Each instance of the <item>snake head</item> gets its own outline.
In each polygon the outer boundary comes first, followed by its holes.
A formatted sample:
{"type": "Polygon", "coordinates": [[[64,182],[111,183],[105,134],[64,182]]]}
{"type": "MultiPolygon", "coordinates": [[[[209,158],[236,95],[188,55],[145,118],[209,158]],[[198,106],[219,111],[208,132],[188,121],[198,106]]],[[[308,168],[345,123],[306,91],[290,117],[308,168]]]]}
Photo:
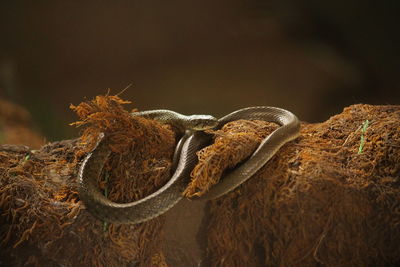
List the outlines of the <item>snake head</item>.
{"type": "Polygon", "coordinates": [[[214,117],[210,115],[190,115],[188,121],[188,128],[190,128],[192,130],[198,131],[210,129],[215,128],[218,124],[218,120],[214,117]]]}

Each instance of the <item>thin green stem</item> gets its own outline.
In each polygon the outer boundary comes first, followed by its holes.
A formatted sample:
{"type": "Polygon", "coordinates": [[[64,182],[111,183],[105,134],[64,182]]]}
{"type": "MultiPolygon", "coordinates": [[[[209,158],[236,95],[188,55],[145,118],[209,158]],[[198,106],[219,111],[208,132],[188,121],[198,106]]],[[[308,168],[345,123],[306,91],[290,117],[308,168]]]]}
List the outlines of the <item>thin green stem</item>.
{"type": "Polygon", "coordinates": [[[362,154],[365,141],[365,137],[364,135],[369,125],[369,120],[365,120],[363,124],[362,130],[361,132],[360,143],[359,147],[358,154],[362,154]]]}
{"type": "Polygon", "coordinates": [[[24,162],[25,162],[30,159],[30,154],[27,154],[24,158],[24,162]]]}

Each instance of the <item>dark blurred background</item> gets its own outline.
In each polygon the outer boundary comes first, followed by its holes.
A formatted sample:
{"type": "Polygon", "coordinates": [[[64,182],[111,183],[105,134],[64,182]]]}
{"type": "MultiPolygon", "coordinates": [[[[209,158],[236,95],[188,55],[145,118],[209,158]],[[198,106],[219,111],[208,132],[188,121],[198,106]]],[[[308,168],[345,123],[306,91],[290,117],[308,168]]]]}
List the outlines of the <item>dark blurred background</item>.
{"type": "Polygon", "coordinates": [[[278,106],[294,111],[303,121],[314,122],[322,121],[341,111],[345,106],[356,103],[385,104],[400,104],[399,75],[400,65],[398,16],[400,9],[400,1],[374,1],[370,0],[326,1],[257,0],[146,1],[0,1],[0,97],[21,104],[29,110],[42,131],[51,140],[75,137],[79,133],[67,124],[77,119],[68,107],[70,103],[77,104],[98,94],[105,94],[110,87],[113,95],[132,84],[122,95],[123,99],[133,100],[135,107],[142,110],[164,108],[190,114],[203,113],[220,116],[242,107],[258,105],[278,106]]]}

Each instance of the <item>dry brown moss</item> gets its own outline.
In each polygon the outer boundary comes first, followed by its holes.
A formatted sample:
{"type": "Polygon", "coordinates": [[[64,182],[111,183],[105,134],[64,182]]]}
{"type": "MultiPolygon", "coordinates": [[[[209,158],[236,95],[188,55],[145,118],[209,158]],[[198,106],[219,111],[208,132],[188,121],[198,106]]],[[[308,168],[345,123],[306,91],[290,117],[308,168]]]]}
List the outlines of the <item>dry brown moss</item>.
{"type": "Polygon", "coordinates": [[[199,161],[191,173],[192,179],[184,193],[186,197],[201,196],[213,185],[217,183],[223,174],[224,170],[233,168],[239,163],[247,158],[257,147],[260,143],[276,126],[264,121],[253,121],[239,120],[237,121],[228,123],[223,126],[221,130],[214,131],[210,131],[214,136],[214,142],[212,146],[205,147],[197,153],[199,161]]]}
{"type": "MultiPolygon", "coordinates": [[[[343,113],[333,117],[324,123],[314,124],[303,124],[300,138],[284,146],[274,158],[240,189],[218,200],[212,202],[209,213],[208,232],[208,265],[213,266],[316,266],[322,264],[329,266],[381,266],[396,265],[400,260],[400,169],[400,107],[385,106],[355,105],[345,109],[343,113]],[[366,141],[362,153],[358,155],[362,124],[367,119],[371,122],[365,133],[366,141]]],[[[235,146],[230,151],[225,146],[225,151],[229,154],[235,153],[235,146]]],[[[238,128],[242,127],[242,122],[233,122],[238,128]]],[[[218,147],[214,151],[222,151],[218,147]]]]}
{"type": "MultiPolygon", "coordinates": [[[[303,124],[300,138],[284,146],[270,162],[243,186],[224,197],[211,203],[208,219],[207,266],[316,266],[323,264],[329,266],[387,266],[399,263],[400,223],[400,152],[400,107],[356,105],[320,124],[303,124]],[[365,133],[366,141],[362,153],[358,154],[362,124],[367,119],[371,122],[365,133]]],[[[80,140],[64,141],[48,144],[36,152],[24,147],[0,146],[0,233],[2,244],[0,264],[66,265],[123,266],[137,261],[143,266],[165,266],[165,260],[161,248],[163,217],[138,225],[110,225],[105,228],[103,223],[87,213],[79,199],[76,186],[76,171],[83,156],[92,148],[94,138],[100,131],[108,134],[113,142],[110,148],[114,152],[105,167],[110,179],[107,184],[100,178],[99,186],[110,190],[109,197],[115,201],[131,201],[142,197],[157,189],[169,178],[170,162],[175,143],[174,136],[169,127],[139,118],[132,118],[120,105],[128,103],[115,96],[100,96],[92,100],[73,107],[81,119],[76,125],[87,125],[80,140]]],[[[219,179],[225,168],[230,168],[251,154],[263,137],[271,132],[274,126],[261,122],[236,121],[216,132],[216,143],[200,152],[200,163],[193,172],[194,180],[187,190],[188,194],[200,194],[219,179]]]]}
{"type": "Polygon", "coordinates": [[[115,96],[99,96],[92,100],[70,108],[76,111],[81,120],[73,124],[87,126],[80,140],[65,141],[48,144],[37,151],[24,150],[14,146],[0,148],[0,189],[0,203],[2,223],[0,233],[3,247],[0,258],[5,259],[0,264],[22,265],[28,262],[40,265],[62,264],[66,266],[123,266],[133,262],[138,262],[140,266],[162,265],[164,260],[160,246],[163,216],[139,225],[106,225],[86,212],[77,194],[76,171],[82,158],[93,146],[95,138],[99,132],[106,132],[112,142],[110,148],[114,152],[107,164],[106,171],[109,178],[108,183],[104,182],[104,178],[100,179],[99,186],[108,189],[110,199],[120,202],[136,200],[154,191],[169,179],[171,160],[175,144],[174,133],[167,127],[152,121],[131,117],[129,112],[122,108],[122,104],[130,103],[115,96]]]}

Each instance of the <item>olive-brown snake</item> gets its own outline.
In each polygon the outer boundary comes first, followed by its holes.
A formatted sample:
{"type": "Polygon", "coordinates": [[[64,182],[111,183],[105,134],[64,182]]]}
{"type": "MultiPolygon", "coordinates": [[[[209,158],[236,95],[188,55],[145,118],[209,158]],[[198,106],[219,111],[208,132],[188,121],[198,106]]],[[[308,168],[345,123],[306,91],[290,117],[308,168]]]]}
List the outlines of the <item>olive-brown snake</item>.
{"type": "Polygon", "coordinates": [[[215,199],[233,190],[252,176],[286,143],[296,138],[299,134],[300,124],[296,116],[289,111],[279,108],[261,106],[263,107],[251,107],[238,110],[225,116],[218,120],[211,116],[205,115],[199,115],[185,116],[169,110],[158,110],[133,113],[133,116],[142,116],[158,120],[164,123],[170,123],[175,125],[183,132],[187,130],[177,147],[175,154],[178,163],[174,173],[169,181],[157,191],[142,199],[129,203],[115,203],[105,197],[100,191],[95,181],[102,171],[103,166],[111,152],[108,148],[107,137],[101,134],[93,151],[85,157],[79,169],[78,176],[80,198],[90,212],[101,220],[114,223],[128,223],[135,224],[149,220],[162,214],[183,198],[182,194],[190,179],[190,173],[197,162],[196,152],[204,147],[211,140],[202,130],[209,128],[219,128],[228,122],[241,119],[252,120],[263,120],[276,123],[281,126],[263,140],[259,146],[249,159],[236,168],[223,178],[219,183],[215,185],[203,196],[195,199],[215,199]]]}

